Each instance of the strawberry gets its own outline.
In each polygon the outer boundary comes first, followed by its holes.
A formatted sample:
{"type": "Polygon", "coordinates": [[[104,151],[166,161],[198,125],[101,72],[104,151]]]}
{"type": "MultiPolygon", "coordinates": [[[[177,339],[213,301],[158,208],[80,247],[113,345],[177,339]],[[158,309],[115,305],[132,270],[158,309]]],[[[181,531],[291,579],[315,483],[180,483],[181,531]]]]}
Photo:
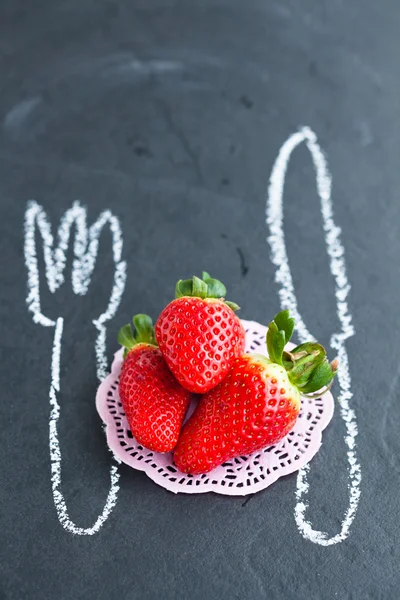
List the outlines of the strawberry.
{"type": "Polygon", "coordinates": [[[146,315],[137,315],[132,319],[136,332],[133,336],[130,324],[123,326],[118,335],[118,342],[126,348],[119,383],[119,392],[123,408],[133,435],[140,444],[151,450],[159,452],[170,452],[176,445],[185,415],[190,402],[190,393],[181,387],[169,370],[160,350],[156,345],[152,320],[146,315]]]}
{"type": "Polygon", "coordinates": [[[310,395],[322,388],[327,389],[332,381],[338,365],[337,360],[330,364],[327,360],[324,347],[314,342],[302,344],[290,352],[284,352],[284,347],[291,337],[295,324],[288,311],[281,311],[269,326],[267,337],[268,358],[258,354],[246,354],[236,359],[226,378],[215,388],[202,397],[192,416],[184,426],[174,454],[175,465],[183,472],[194,474],[205,473],[237,456],[247,455],[279,441],[293,428],[300,410],[301,395],[310,395]]]}
{"type": "Polygon", "coordinates": [[[235,303],[225,301],[226,289],[224,285],[204,272],[202,280],[196,277],[188,280],[179,280],[176,286],[176,299],[166,306],[158,318],[155,331],[159,347],[170,369],[183,387],[194,393],[205,393],[221,382],[231,367],[235,358],[243,353],[245,333],[239,318],[233,312],[239,308],[235,303]]]}

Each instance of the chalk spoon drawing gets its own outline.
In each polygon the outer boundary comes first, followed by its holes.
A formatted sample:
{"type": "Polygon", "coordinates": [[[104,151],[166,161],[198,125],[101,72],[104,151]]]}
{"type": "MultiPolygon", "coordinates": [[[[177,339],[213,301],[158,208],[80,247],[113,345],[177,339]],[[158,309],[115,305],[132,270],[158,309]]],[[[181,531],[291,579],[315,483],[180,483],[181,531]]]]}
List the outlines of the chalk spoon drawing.
{"type": "Polygon", "coordinates": [[[308,465],[300,470],[297,479],[295,518],[299,531],[307,539],[324,547],[344,541],[347,537],[356,513],[360,497],[361,470],[356,453],[357,422],[355,413],[349,404],[353,396],[351,389],[351,378],[345,341],[355,333],[347,301],[350,288],[347,276],[343,245],[340,238],[341,230],[334,222],[331,192],[331,178],[324,154],[319,145],[315,134],[309,127],[304,127],[287,139],[280,150],[271,173],[267,197],[266,215],[270,233],[268,240],[270,245],[272,262],[277,267],[275,279],[279,286],[281,308],[290,309],[297,322],[297,332],[302,343],[312,338],[298,310],[298,305],[289,264],[283,227],[283,195],[286,171],[292,153],[303,141],[311,154],[316,176],[316,186],[320,201],[324,233],[331,272],[335,282],[335,293],[338,319],[341,327],[339,332],[332,335],[330,342],[332,348],[336,350],[340,363],[338,373],[340,413],[346,428],[345,443],[347,447],[349,486],[349,504],[342,523],[340,533],[330,538],[326,532],[315,530],[306,518],[308,506],[307,495],[309,487],[307,476],[309,469],[308,465]]]}
{"type": "Polygon", "coordinates": [[[106,341],[106,324],[116,313],[125,287],[126,279],[126,262],[121,260],[123,241],[119,219],[108,210],[103,211],[91,227],[87,228],[87,210],[77,202],[62,216],[58,230],[58,245],[55,247],[50,223],[42,206],[31,200],[27,206],[25,217],[25,241],[24,246],[25,262],[28,274],[28,294],[26,300],[29,310],[33,315],[34,322],[45,327],[54,327],[54,334],[51,367],[49,437],[51,469],[51,479],[53,498],[58,518],[62,526],[69,532],[80,535],[93,535],[98,531],[107,519],[116,503],[119,486],[118,464],[112,464],[110,470],[111,484],[103,510],[93,525],[88,528],[79,527],[71,521],[61,487],[61,450],[58,435],[58,423],[60,416],[60,406],[57,399],[57,393],[60,389],[60,367],[63,325],[63,318],[59,317],[54,321],[42,313],[41,308],[38,259],[36,248],[36,228],[42,237],[46,280],[50,291],[54,293],[64,282],[64,274],[67,252],[73,226],[75,230],[73,250],[74,256],[72,267],[72,287],[75,294],[84,296],[88,291],[98,252],[99,238],[104,227],[108,225],[111,233],[114,268],[113,284],[108,303],[103,313],[93,321],[97,334],[95,345],[97,376],[99,380],[103,380],[107,374],[106,341]]]}

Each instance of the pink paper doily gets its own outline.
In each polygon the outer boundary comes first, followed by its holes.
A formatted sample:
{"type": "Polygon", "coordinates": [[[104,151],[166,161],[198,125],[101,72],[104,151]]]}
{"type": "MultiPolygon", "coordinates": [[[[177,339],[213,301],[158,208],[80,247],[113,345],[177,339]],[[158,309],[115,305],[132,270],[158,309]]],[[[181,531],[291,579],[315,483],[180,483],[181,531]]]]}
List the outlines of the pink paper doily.
{"type": "MultiPolygon", "coordinates": [[[[327,426],[332,418],[334,410],[334,401],[331,393],[327,392],[318,399],[302,398],[301,410],[293,430],[279,443],[247,456],[239,457],[223,464],[209,473],[195,476],[181,473],[174,465],[172,453],[162,454],[151,451],[138,444],[131,433],[119,398],[118,383],[123,357],[121,348],[115,355],[111,372],[99,387],[96,398],[97,410],[106,427],[107,442],[114,455],[132,468],[143,471],[156,483],[172,492],[194,493],[215,492],[220,494],[241,496],[254,493],[266,488],[281,477],[298,470],[310,461],[320,448],[323,429],[327,426]]],[[[267,355],[265,341],[267,328],[255,322],[242,320],[246,333],[246,350],[267,355]]],[[[192,401],[187,418],[193,412],[196,401],[192,401]]],[[[294,344],[288,344],[287,349],[293,348],[294,344]]]]}

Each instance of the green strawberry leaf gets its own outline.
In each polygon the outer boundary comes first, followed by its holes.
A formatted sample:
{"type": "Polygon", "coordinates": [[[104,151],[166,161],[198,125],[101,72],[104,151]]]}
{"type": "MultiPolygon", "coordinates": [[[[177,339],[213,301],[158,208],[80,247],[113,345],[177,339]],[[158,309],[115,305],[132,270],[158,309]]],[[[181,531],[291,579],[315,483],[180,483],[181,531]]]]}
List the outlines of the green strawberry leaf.
{"type": "Polygon", "coordinates": [[[131,350],[135,345],[143,343],[153,345],[157,345],[152,321],[150,317],[144,314],[139,314],[134,316],[132,320],[134,325],[134,333],[132,332],[132,328],[130,324],[125,325],[119,330],[117,340],[125,349],[124,354],[124,358],[129,350],[131,350]]]}
{"type": "Polygon", "coordinates": [[[320,364],[315,368],[307,382],[303,387],[299,387],[301,394],[309,394],[317,391],[327,386],[332,380],[336,374],[332,370],[331,365],[327,361],[320,364]]]}
{"type": "Polygon", "coordinates": [[[192,281],[192,293],[189,295],[202,298],[206,298],[208,294],[208,284],[202,280],[195,276],[193,276],[192,281]]]}
{"type": "Polygon", "coordinates": [[[119,344],[129,350],[130,349],[135,345],[135,342],[133,337],[131,325],[127,324],[121,328],[118,333],[117,339],[119,344]]]}
{"type": "Polygon", "coordinates": [[[307,381],[312,372],[318,364],[322,363],[326,358],[326,352],[323,346],[317,343],[311,342],[301,345],[301,353],[296,349],[293,350],[291,354],[295,359],[295,364],[290,373],[291,379],[296,381],[296,385],[301,385],[307,381]]]}
{"type": "MultiPolygon", "coordinates": [[[[175,288],[175,298],[181,298],[185,296],[194,297],[198,297],[202,299],[211,298],[224,300],[227,292],[225,285],[220,281],[211,277],[207,271],[202,271],[202,279],[194,276],[190,279],[178,281],[175,288]]],[[[235,302],[225,302],[234,311],[240,308],[235,302]]]]}
{"type": "Polygon", "coordinates": [[[175,297],[178,298],[185,296],[191,296],[192,294],[192,281],[193,280],[190,279],[186,280],[179,280],[176,285],[175,292],[175,297]]]}
{"type": "Polygon", "coordinates": [[[274,320],[279,330],[283,330],[285,333],[285,343],[289,342],[292,336],[294,329],[295,325],[295,321],[292,317],[291,319],[290,316],[289,310],[283,310],[275,316],[274,320]]]}
{"type": "Polygon", "coordinates": [[[231,301],[225,301],[225,304],[229,307],[234,311],[239,310],[240,308],[240,306],[235,303],[231,301]]]}
{"type": "Polygon", "coordinates": [[[225,297],[226,293],[226,288],[223,283],[216,279],[211,277],[209,273],[203,270],[202,275],[202,281],[207,284],[207,297],[214,298],[221,298],[225,297]]]}
{"type": "Polygon", "coordinates": [[[267,334],[266,338],[269,357],[273,362],[282,365],[282,356],[285,344],[285,333],[282,329],[280,332],[274,320],[269,325],[267,334]]]}
{"type": "Polygon", "coordinates": [[[210,278],[208,279],[207,280],[207,297],[214,298],[224,298],[226,294],[227,293],[226,288],[223,283],[215,279],[211,278],[210,278]]]}
{"type": "Polygon", "coordinates": [[[148,315],[142,314],[138,314],[133,317],[133,322],[135,329],[134,339],[135,343],[146,343],[156,345],[155,339],[154,330],[152,319],[148,315]]]}

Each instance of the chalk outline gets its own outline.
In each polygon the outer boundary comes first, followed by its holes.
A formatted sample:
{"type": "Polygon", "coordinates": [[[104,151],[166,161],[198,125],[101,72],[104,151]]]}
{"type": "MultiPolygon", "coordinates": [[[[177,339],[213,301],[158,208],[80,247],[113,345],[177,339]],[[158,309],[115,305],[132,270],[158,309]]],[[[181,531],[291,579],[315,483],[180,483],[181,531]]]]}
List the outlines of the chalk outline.
{"type": "MultiPolygon", "coordinates": [[[[28,272],[28,294],[26,301],[36,323],[55,327],[51,367],[52,378],[49,394],[51,407],[49,430],[53,498],[60,522],[67,531],[81,535],[92,535],[98,531],[111,513],[117,499],[119,475],[116,465],[111,467],[111,487],[102,513],[91,528],[79,528],[70,520],[61,490],[61,455],[58,438],[57,427],[60,411],[56,393],[61,388],[59,380],[63,323],[61,316],[55,322],[42,314],[40,303],[39,274],[35,238],[35,227],[39,229],[43,241],[47,280],[50,291],[54,293],[64,281],[63,273],[66,262],[66,255],[72,224],[76,223],[72,277],[73,290],[76,294],[86,295],[97,256],[99,236],[105,224],[109,221],[113,239],[113,255],[115,266],[114,283],[107,310],[93,321],[98,331],[96,342],[97,377],[101,380],[105,377],[107,364],[105,348],[106,334],[105,323],[116,313],[126,284],[126,263],[121,261],[122,235],[118,219],[109,211],[104,211],[88,232],[86,224],[86,210],[77,202],[65,214],[61,220],[58,232],[59,246],[54,250],[50,224],[42,207],[32,200],[28,205],[25,217],[25,261],[28,272]]],[[[272,169],[268,190],[266,211],[267,223],[270,229],[268,240],[271,248],[271,259],[277,268],[275,279],[280,286],[279,293],[282,308],[289,308],[297,320],[297,331],[301,341],[312,338],[299,312],[287,255],[283,226],[283,194],[286,172],[291,155],[295,148],[304,142],[310,152],[316,174],[317,191],[320,198],[324,232],[331,272],[335,280],[337,311],[342,331],[331,336],[331,347],[337,350],[340,363],[338,375],[340,413],[345,423],[347,434],[345,438],[349,467],[349,505],[339,533],[331,538],[325,532],[314,530],[304,516],[308,506],[306,498],[309,487],[307,480],[308,465],[299,472],[297,481],[295,517],[299,531],[307,539],[324,547],[344,541],[347,537],[356,513],[360,497],[361,469],[355,453],[357,432],[356,414],[349,404],[352,397],[348,357],[344,341],[355,334],[347,302],[350,287],[347,277],[343,246],[340,239],[341,230],[334,224],[331,194],[331,178],[323,152],[318,144],[316,135],[309,127],[303,127],[300,131],[290,136],[282,146],[272,169]]]]}
{"type": "Polygon", "coordinates": [[[338,400],[340,407],[340,413],[346,427],[345,443],[347,447],[349,486],[349,505],[339,533],[331,538],[323,531],[314,530],[310,522],[306,520],[305,514],[308,507],[307,495],[309,487],[307,479],[309,465],[300,470],[297,480],[295,518],[299,532],[307,539],[322,546],[330,546],[343,541],[347,538],[358,507],[360,496],[361,469],[356,456],[356,438],[358,434],[356,415],[349,402],[353,396],[351,389],[351,378],[345,341],[355,334],[347,299],[350,289],[344,255],[344,248],[340,239],[341,230],[334,223],[331,190],[332,181],[325,156],[318,143],[316,134],[308,127],[302,127],[298,132],[291,135],[282,146],[271,171],[266,204],[266,221],[270,231],[268,239],[271,250],[271,259],[276,268],[275,280],[279,286],[279,295],[282,308],[290,310],[295,318],[297,332],[302,343],[312,338],[298,310],[295,292],[287,254],[283,225],[283,195],[286,171],[292,153],[301,143],[305,143],[311,155],[316,176],[317,191],[320,198],[324,233],[330,265],[330,269],[335,282],[335,293],[338,319],[341,325],[341,332],[331,335],[330,346],[337,351],[340,364],[337,377],[340,389],[338,400]]]}
{"type": "Polygon", "coordinates": [[[87,229],[87,209],[76,202],[62,216],[58,230],[58,246],[54,248],[54,242],[49,221],[43,207],[33,200],[28,202],[25,214],[24,231],[24,247],[25,263],[28,273],[28,294],[26,300],[29,311],[33,313],[33,321],[43,326],[55,328],[51,364],[51,380],[49,396],[51,410],[49,420],[49,438],[51,469],[51,478],[53,498],[58,518],[65,530],[78,535],[92,535],[98,532],[111,513],[116,503],[119,485],[118,459],[114,456],[115,463],[110,466],[110,488],[103,510],[92,527],[86,528],[78,527],[71,521],[61,489],[61,454],[57,426],[60,415],[60,407],[57,400],[57,393],[60,389],[60,367],[63,326],[63,317],[58,317],[55,322],[41,313],[39,271],[36,247],[36,227],[43,241],[43,251],[47,283],[52,294],[64,283],[64,271],[66,264],[66,255],[73,225],[75,225],[74,248],[74,258],[72,266],[72,286],[75,294],[83,296],[87,293],[96,261],[100,234],[105,225],[109,224],[112,237],[113,258],[115,267],[113,285],[106,310],[93,322],[98,332],[95,343],[97,378],[101,381],[107,376],[106,337],[106,322],[114,316],[119,306],[126,285],[126,262],[121,260],[123,241],[119,219],[108,210],[103,211],[91,227],[87,229]]]}

